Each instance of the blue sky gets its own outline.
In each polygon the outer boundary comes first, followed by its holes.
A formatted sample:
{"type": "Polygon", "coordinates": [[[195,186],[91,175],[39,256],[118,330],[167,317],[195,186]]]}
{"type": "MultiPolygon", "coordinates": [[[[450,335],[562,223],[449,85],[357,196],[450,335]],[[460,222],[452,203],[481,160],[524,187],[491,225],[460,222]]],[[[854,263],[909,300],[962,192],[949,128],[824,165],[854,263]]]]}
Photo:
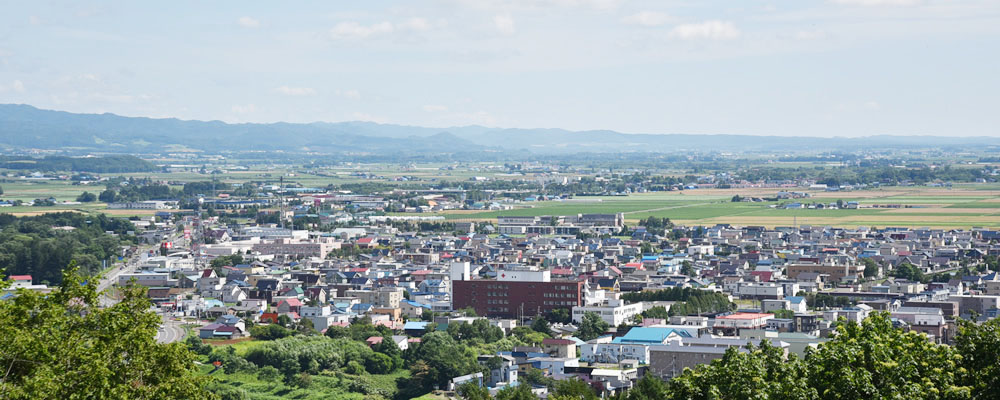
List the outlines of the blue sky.
{"type": "Polygon", "coordinates": [[[298,122],[359,120],[438,127],[475,124],[496,127],[610,129],[633,133],[720,133],[819,136],[860,136],[876,134],[966,136],[1000,136],[1000,0],[730,0],[724,1],[516,0],[364,1],[303,2],[106,2],[4,1],[0,15],[0,103],[19,103],[75,112],[111,112],[124,115],[246,122],[298,122]]]}

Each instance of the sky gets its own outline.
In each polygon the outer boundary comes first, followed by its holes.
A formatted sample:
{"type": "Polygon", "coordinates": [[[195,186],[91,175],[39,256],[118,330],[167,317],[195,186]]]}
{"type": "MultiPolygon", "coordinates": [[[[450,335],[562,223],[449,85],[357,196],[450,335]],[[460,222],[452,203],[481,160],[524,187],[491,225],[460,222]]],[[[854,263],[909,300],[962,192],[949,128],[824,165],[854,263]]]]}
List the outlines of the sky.
{"type": "Polygon", "coordinates": [[[1000,0],[655,0],[487,0],[262,2],[240,1],[187,2],[107,1],[77,2],[0,0],[0,101],[74,112],[239,122],[365,121],[434,127],[474,125],[511,128],[610,129],[628,133],[738,134],[808,136],[928,135],[949,136],[1000,136],[1000,0]]]}

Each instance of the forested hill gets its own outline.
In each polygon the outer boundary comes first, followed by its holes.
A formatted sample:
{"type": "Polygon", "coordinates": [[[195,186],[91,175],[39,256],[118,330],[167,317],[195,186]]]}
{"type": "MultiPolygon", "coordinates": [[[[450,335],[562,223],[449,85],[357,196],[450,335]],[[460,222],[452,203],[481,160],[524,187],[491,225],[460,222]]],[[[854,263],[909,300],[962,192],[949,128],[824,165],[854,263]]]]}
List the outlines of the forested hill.
{"type": "MultiPolygon", "coordinates": [[[[823,151],[841,151],[913,148],[968,149],[986,149],[1000,146],[1000,138],[990,137],[899,136],[835,137],[830,138],[758,136],[731,134],[629,134],[608,130],[572,131],[560,129],[518,129],[475,126],[434,128],[361,122],[315,123],[247,123],[231,124],[218,121],[197,121],[120,116],[112,114],[80,114],[40,109],[27,105],[0,104],[0,147],[64,149],[69,147],[83,151],[156,152],[172,148],[212,152],[225,151],[262,151],[311,152],[329,154],[366,153],[391,154],[437,154],[493,151],[514,152],[523,151],[540,154],[644,152],[683,153],[709,151],[743,152],[823,151]]],[[[950,135],[961,133],[941,132],[950,135]]]]}
{"type": "Polygon", "coordinates": [[[121,238],[126,232],[136,230],[129,221],[100,214],[90,215],[72,212],[65,212],[26,217],[16,217],[9,214],[0,214],[0,268],[8,275],[32,275],[35,283],[56,284],[61,282],[63,269],[75,260],[85,274],[89,275],[100,272],[102,260],[116,260],[120,253],[122,245],[127,243],[121,238]],[[107,231],[116,232],[118,236],[108,235],[107,231]]]}

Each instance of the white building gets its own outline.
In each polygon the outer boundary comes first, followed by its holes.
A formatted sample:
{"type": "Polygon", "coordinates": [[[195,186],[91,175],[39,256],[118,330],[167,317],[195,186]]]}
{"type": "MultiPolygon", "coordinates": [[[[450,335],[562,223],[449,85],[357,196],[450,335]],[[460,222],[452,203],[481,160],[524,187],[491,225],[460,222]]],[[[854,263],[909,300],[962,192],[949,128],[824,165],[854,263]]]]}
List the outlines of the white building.
{"type": "Polygon", "coordinates": [[[613,298],[607,298],[601,305],[583,306],[577,306],[572,308],[572,318],[575,323],[581,323],[586,312],[593,312],[601,316],[602,320],[612,326],[617,326],[627,321],[631,321],[633,317],[640,314],[643,310],[643,303],[626,304],[616,296],[613,298]]]}
{"type": "Polygon", "coordinates": [[[738,292],[741,299],[782,299],[784,296],[784,286],[772,283],[744,283],[739,286],[738,292]]]}

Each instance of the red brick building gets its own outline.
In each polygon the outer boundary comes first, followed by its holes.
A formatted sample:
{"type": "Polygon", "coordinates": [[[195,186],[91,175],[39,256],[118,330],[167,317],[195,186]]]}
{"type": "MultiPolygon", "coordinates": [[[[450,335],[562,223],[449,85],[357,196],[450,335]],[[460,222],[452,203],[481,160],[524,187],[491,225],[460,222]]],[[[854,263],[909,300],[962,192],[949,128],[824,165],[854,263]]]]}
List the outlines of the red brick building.
{"type": "Polygon", "coordinates": [[[504,281],[484,279],[480,280],[461,280],[453,282],[453,309],[472,307],[479,316],[514,318],[522,315],[529,316],[546,313],[559,308],[571,309],[576,306],[582,305],[584,281],[504,281]]]}

